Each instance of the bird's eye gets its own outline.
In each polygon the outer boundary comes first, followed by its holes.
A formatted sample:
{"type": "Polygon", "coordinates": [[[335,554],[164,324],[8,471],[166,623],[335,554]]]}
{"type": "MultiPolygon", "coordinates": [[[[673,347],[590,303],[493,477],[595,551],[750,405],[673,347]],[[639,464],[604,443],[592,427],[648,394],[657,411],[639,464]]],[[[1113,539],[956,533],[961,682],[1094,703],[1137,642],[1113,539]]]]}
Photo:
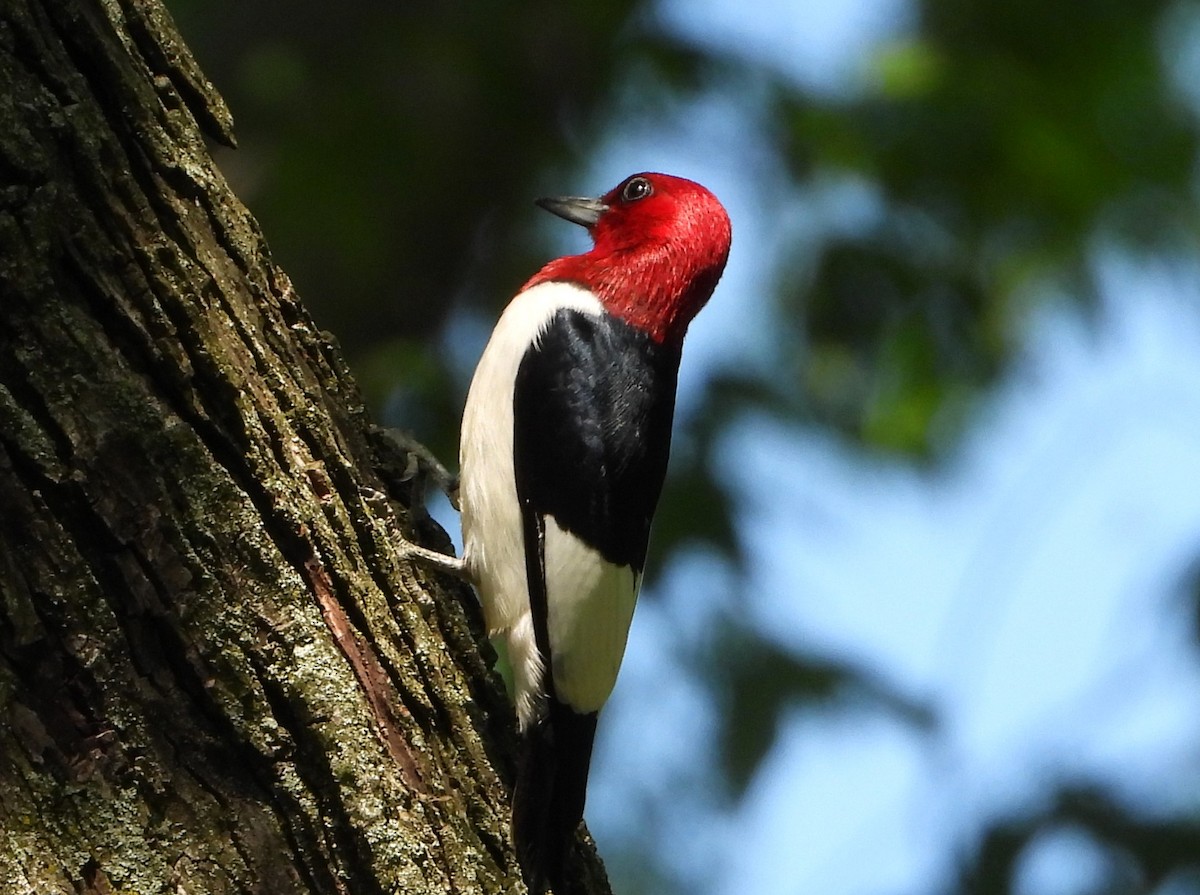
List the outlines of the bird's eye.
{"type": "Polygon", "coordinates": [[[622,200],[626,202],[633,202],[650,196],[653,192],[653,188],[649,180],[643,177],[635,177],[628,182],[623,189],[621,195],[622,200]]]}

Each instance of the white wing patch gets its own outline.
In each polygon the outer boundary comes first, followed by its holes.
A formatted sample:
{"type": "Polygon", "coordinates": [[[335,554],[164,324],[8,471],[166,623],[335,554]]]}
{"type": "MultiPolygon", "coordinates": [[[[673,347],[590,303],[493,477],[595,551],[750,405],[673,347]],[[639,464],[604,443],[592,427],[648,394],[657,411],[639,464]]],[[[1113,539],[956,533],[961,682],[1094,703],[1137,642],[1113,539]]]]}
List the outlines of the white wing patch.
{"type": "Polygon", "coordinates": [[[580,714],[597,711],[611,694],[623,656],[640,583],[640,576],[629,566],[618,566],[604,560],[598,552],[561,528],[552,517],[547,517],[545,527],[545,570],[548,610],[548,630],[553,667],[553,678],[558,699],[580,714]]]}

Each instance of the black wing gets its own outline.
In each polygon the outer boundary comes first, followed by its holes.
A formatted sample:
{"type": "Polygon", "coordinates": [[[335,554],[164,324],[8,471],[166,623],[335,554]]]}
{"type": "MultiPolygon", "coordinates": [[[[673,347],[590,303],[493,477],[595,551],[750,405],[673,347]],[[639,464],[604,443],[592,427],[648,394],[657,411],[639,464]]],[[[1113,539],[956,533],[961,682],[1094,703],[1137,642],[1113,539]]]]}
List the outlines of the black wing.
{"type": "MultiPolygon", "coordinates": [[[[544,573],[544,519],[552,516],[560,527],[598,551],[607,562],[643,571],[651,522],[661,490],[668,460],[680,350],[663,346],[641,331],[614,317],[561,309],[519,365],[514,392],[514,478],[522,513],[529,594],[537,645],[548,667],[552,658],[547,630],[547,600],[544,573]]],[[[547,688],[553,697],[553,681],[547,688]]]]}
{"type": "Polygon", "coordinates": [[[604,561],[643,570],[651,523],[661,490],[668,459],[680,349],[664,347],[633,327],[613,318],[564,309],[557,312],[535,347],[526,354],[518,370],[514,398],[514,475],[522,513],[529,595],[537,645],[545,661],[547,709],[525,733],[513,813],[514,840],[527,883],[537,893],[547,881],[556,892],[563,890],[567,856],[583,811],[596,713],[577,714],[558,700],[553,681],[545,577],[545,517],[552,517],[560,527],[598,551],[604,561]]]}
{"type": "Polygon", "coordinates": [[[597,316],[574,310],[559,310],[537,344],[524,358],[518,371],[514,404],[514,445],[516,489],[523,506],[543,516],[553,516],[559,525],[596,549],[608,562],[643,570],[651,521],[659,498],[667,465],[680,354],[678,347],[664,347],[639,330],[609,315],[597,316]]]}

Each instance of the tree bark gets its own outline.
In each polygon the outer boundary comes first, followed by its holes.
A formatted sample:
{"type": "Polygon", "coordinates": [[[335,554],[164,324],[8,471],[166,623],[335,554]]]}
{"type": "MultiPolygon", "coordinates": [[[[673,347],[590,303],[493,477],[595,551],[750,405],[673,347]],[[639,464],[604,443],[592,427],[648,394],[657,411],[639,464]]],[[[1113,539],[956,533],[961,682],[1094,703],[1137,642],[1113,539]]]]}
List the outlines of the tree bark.
{"type": "MultiPolygon", "coordinates": [[[[161,5],[149,0],[0,0],[0,893],[492,893],[522,890],[507,833],[513,743],[511,710],[495,675],[472,593],[399,561],[392,545],[400,533],[449,549],[448,540],[419,507],[421,483],[408,458],[375,433],[333,342],[315,328],[284,275],[272,262],[257,226],[212,164],[201,134],[232,144],[231,116],[191,58],[161,5]]],[[[608,891],[591,846],[582,849],[580,892],[608,891]]]]}

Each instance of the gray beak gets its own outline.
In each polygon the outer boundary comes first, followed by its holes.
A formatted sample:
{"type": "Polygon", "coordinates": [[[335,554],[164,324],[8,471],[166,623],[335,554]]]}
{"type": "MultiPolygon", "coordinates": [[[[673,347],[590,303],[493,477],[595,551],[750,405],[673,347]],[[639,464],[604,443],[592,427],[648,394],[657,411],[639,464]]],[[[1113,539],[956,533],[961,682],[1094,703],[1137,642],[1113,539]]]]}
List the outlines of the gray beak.
{"type": "Polygon", "coordinates": [[[582,226],[590,230],[596,224],[603,213],[608,210],[608,206],[598,199],[577,197],[553,197],[536,199],[534,204],[564,219],[582,226]]]}

